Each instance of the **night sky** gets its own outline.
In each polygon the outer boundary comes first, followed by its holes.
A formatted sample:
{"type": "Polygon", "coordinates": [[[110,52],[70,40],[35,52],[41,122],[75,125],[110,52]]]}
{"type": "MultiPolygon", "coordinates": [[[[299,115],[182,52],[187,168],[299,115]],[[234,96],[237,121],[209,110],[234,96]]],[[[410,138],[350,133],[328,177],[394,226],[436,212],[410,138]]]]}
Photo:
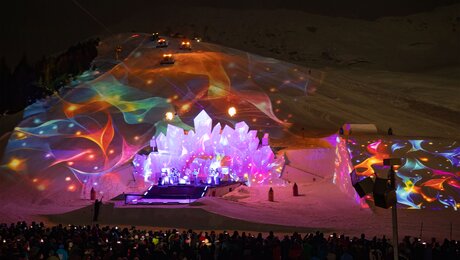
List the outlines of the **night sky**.
{"type": "MultiPolygon", "coordinates": [[[[80,8],[71,0],[52,0],[40,1],[19,0],[10,1],[2,6],[1,23],[2,36],[0,57],[4,57],[10,66],[14,66],[22,56],[26,55],[29,60],[34,61],[43,56],[62,51],[79,41],[95,35],[112,32],[137,30],[141,31],[154,26],[146,26],[142,28],[132,28],[130,22],[136,19],[136,13],[140,10],[151,10],[152,15],[157,19],[164,17],[168,19],[174,14],[174,10],[186,9],[193,5],[197,6],[232,9],[237,17],[240,10],[247,9],[289,9],[330,16],[339,16],[360,19],[372,20],[384,16],[397,16],[432,10],[437,7],[460,2],[459,0],[380,0],[376,1],[366,0],[325,0],[321,1],[313,0],[240,0],[228,1],[202,0],[192,1],[174,0],[162,1],[140,0],[124,1],[102,0],[81,0],[77,2],[96,17],[107,29],[100,25],[80,8]],[[157,11],[166,9],[171,11],[157,11]]],[[[206,17],[206,12],[197,15],[206,17]]]]}

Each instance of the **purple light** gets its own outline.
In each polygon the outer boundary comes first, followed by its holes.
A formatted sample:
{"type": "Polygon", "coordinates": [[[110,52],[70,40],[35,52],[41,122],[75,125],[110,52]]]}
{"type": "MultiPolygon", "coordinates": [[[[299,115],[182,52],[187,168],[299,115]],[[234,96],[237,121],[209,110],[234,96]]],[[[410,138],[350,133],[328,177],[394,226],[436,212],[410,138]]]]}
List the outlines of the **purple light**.
{"type": "Polygon", "coordinates": [[[162,133],[152,138],[151,145],[156,145],[158,152],[153,152],[147,155],[137,154],[134,158],[133,164],[136,172],[140,173],[146,182],[153,184],[157,183],[163,172],[176,170],[179,174],[179,181],[189,183],[194,179],[207,183],[218,182],[219,179],[223,181],[244,181],[250,184],[259,184],[270,183],[278,179],[281,169],[284,164],[284,157],[280,156],[276,159],[268,143],[268,136],[264,136],[265,142],[259,147],[260,141],[255,130],[249,130],[249,126],[244,122],[237,123],[234,129],[228,126],[221,127],[220,122],[212,128],[212,120],[203,109],[194,120],[194,129],[185,134],[183,129],[168,124],[166,136],[162,133]]]}

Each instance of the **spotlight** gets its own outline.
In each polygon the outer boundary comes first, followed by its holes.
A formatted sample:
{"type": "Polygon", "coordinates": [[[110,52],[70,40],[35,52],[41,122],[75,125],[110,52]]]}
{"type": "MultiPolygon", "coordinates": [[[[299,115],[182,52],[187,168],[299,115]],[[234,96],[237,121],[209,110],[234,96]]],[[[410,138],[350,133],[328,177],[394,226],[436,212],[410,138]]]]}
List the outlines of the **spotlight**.
{"type": "Polygon", "coordinates": [[[361,178],[357,175],[356,170],[353,170],[350,174],[350,179],[351,177],[352,184],[358,194],[361,198],[368,194],[372,193],[374,188],[374,182],[372,178],[370,177],[361,178]]]}
{"type": "Polygon", "coordinates": [[[166,120],[170,121],[174,118],[174,114],[171,112],[167,112],[165,115],[166,120]]]}
{"type": "Polygon", "coordinates": [[[233,107],[230,107],[228,110],[228,114],[231,116],[229,117],[233,117],[236,113],[237,112],[235,107],[231,106],[233,107]]]}

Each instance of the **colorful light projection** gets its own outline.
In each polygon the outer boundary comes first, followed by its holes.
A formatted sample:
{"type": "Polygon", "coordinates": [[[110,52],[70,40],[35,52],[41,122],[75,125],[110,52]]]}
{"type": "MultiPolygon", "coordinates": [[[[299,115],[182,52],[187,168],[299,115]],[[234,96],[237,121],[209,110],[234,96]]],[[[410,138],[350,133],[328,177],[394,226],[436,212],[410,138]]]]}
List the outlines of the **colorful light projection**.
{"type": "Polygon", "coordinates": [[[353,164],[357,174],[362,177],[374,175],[374,172],[387,172],[388,168],[383,167],[383,158],[396,157],[403,158],[403,164],[397,170],[397,196],[399,205],[411,209],[450,209],[457,210],[460,206],[460,148],[456,142],[450,142],[442,140],[409,140],[381,139],[364,142],[354,139],[349,139],[349,146],[353,164]]]}
{"type": "Polygon", "coordinates": [[[111,62],[113,47],[103,60],[117,65],[108,71],[79,77],[71,87],[66,87],[58,94],[29,106],[25,111],[23,120],[11,135],[3,156],[0,169],[7,177],[18,178],[42,191],[81,191],[82,184],[98,186],[98,190],[103,190],[104,180],[110,179],[111,186],[118,186],[118,169],[130,161],[135,154],[147,145],[151,137],[167,130],[168,123],[188,130],[197,113],[204,109],[216,120],[231,126],[242,120],[250,123],[252,128],[269,132],[274,138],[283,138],[294,116],[284,109],[282,101],[276,96],[278,91],[284,90],[294,97],[305,95],[313,84],[309,74],[290,64],[215,45],[204,43],[195,47],[201,50],[176,54],[176,64],[167,68],[152,61],[161,56],[161,51],[148,45],[142,46],[141,40],[133,53],[121,62],[111,62]],[[229,106],[234,106],[236,111],[233,117],[227,113],[229,106]],[[175,113],[171,121],[164,119],[167,112],[175,113]]]}
{"type": "MultiPolygon", "coordinates": [[[[40,190],[49,189],[51,184],[56,184],[55,189],[64,189],[71,192],[77,191],[83,183],[88,182],[101,184],[98,180],[101,176],[112,172],[132,158],[134,154],[146,144],[155,131],[161,131],[161,123],[165,120],[164,113],[169,110],[173,110],[173,106],[164,98],[156,97],[149,97],[149,94],[121,83],[112,77],[106,77],[103,81],[89,82],[71,90],[62,97],[55,96],[46,101],[41,101],[25,110],[27,116],[15,130],[10,138],[3,161],[2,169],[22,174],[20,176],[40,190]],[[59,185],[66,185],[65,189],[59,185]],[[70,181],[70,176],[75,176],[70,181]]],[[[181,121],[179,116],[172,123],[187,128],[188,126],[181,121]]]]}
{"type": "Polygon", "coordinates": [[[280,182],[279,177],[285,159],[281,156],[276,159],[269,145],[262,145],[257,135],[257,130],[250,130],[245,122],[238,122],[233,129],[227,125],[222,129],[219,122],[212,128],[212,120],[204,110],[194,119],[194,129],[185,133],[184,129],[168,124],[166,136],[162,133],[151,139],[151,147],[155,150],[147,155],[138,153],[134,158],[133,163],[136,174],[144,176],[144,181],[153,184],[158,184],[159,179],[164,177],[166,169],[177,169],[184,183],[189,183],[195,173],[200,182],[210,183],[217,173],[220,180],[233,181],[245,181],[249,184],[270,184],[274,182],[280,182]]]}
{"type": "Polygon", "coordinates": [[[342,192],[351,198],[352,198],[363,208],[368,208],[368,205],[365,200],[361,199],[355,191],[352,185],[350,174],[353,170],[353,166],[349,151],[347,147],[346,139],[342,138],[335,134],[335,159],[334,164],[333,183],[337,185],[342,192]]]}

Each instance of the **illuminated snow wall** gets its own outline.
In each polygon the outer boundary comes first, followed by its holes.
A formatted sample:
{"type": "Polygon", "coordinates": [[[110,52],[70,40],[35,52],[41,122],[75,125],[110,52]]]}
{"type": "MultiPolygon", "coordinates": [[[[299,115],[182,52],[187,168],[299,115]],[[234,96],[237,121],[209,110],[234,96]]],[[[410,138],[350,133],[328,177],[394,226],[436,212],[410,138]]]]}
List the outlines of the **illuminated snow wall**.
{"type": "MultiPolygon", "coordinates": [[[[73,87],[65,87],[62,92],[28,107],[24,112],[24,118],[11,134],[1,162],[1,177],[17,180],[31,188],[47,193],[56,193],[64,191],[75,193],[94,185],[99,192],[129,185],[131,179],[142,179],[129,173],[120,173],[120,167],[125,167],[137,152],[146,146],[152,136],[166,131],[165,113],[169,111],[178,114],[170,124],[189,130],[195,116],[204,108],[215,120],[234,127],[236,120],[248,122],[252,129],[268,132],[275,138],[282,138],[296,117],[303,116],[289,110],[290,105],[277,98],[276,93],[282,91],[292,95],[292,102],[301,102],[297,97],[314,90],[313,78],[305,69],[284,62],[210,44],[200,43],[203,47],[202,51],[181,52],[176,54],[176,64],[172,66],[153,65],[163,50],[136,45],[135,52],[122,61],[111,61],[113,50],[103,59],[109,64],[117,64],[113,69],[97,74],[84,74],[72,83],[73,87]],[[227,113],[229,104],[238,109],[237,119],[229,117],[227,113]]],[[[133,40],[134,34],[121,42],[125,43],[133,40]]]]}
{"type": "Polygon", "coordinates": [[[225,172],[229,180],[238,181],[245,181],[249,184],[270,184],[276,182],[280,182],[279,177],[284,160],[280,155],[276,160],[274,154],[268,144],[259,145],[260,141],[257,135],[257,130],[250,130],[247,124],[243,122],[236,123],[235,130],[227,125],[222,129],[219,122],[212,129],[212,120],[204,110],[194,119],[194,129],[185,133],[183,129],[172,125],[168,125],[166,136],[162,133],[152,139],[151,143],[152,149],[156,146],[158,150],[147,155],[138,154],[134,157],[133,163],[136,175],[140,174],[144,177],[144,181],[153,184],[157,183],[163,168],[176,169],[180,172],[181,177],[191,178],[193,170],[198,173],[198,179],[206,183],[210,180],[211,169],[225,172]]]}
{"type": "Polygon", "coordinates": [[[349,150],[347,146],[347,139],[336,136],[335,154],[334,167],[333,179],[333,183],[337,185],[341,191],[349,197],[354,199],[356,203],[360,204],[362,208],[367,208],[368,206],[364,199],[360,198],[352,185],[350,174],[353,170],[353,166],[349,150]]]}
{"type": "Polygon", "coordinates": [[[460,148],[456,142],[441,140],[401,140],[388,138],[365,141],[357,139],[350,139],[348,146],[351,152],[352,162],[358,176],[364,177],[373,175],[373,172],[382,173],[388,172],[388,167],[383,167],[383,159],[391,157],[403,158],[403,162],[401,166],[397,171],[397,198],[400,207],[415,209],[452,209],[457,210],[460,206],[460,148]]]}

